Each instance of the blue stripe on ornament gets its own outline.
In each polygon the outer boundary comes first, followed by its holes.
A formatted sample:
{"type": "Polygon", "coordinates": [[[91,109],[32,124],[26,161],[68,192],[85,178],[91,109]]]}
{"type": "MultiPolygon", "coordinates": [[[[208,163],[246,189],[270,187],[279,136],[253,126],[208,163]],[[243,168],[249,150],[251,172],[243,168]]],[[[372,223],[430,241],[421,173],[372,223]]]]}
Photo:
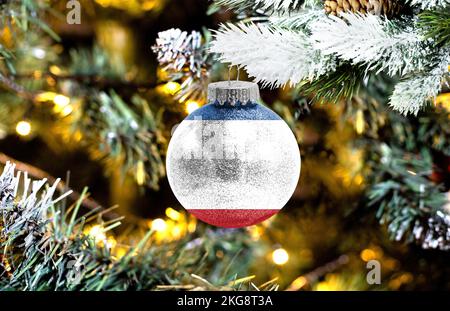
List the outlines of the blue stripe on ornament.
{"type": "Polygon", "coordinates": [[[209,104],[202,107],[196,110],[189,115],[185,120],[255,120],[282,120],[276,113],[269,109],[259,104],[251,103],[244,106],[240,105],[234,107],[230,106],[218,106],[214,104],[209,104]]]}

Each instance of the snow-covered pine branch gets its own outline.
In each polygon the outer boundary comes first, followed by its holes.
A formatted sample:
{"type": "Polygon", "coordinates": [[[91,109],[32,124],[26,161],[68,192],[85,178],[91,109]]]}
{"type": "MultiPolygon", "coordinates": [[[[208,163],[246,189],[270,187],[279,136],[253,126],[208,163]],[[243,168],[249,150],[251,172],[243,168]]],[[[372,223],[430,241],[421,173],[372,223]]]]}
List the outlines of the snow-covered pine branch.
{"type": "MultiPolygon", "coordinates": [[[[218,5],[224,6],[232,9],[241,11],[249,9],[258,9],[264,11],[269,11],[286,12],[294,10],[299,8],[303,4],[304,0],[213,0],[218,5]]],[[[309,0],[307,1],[313,1],[309,0]]]]}
{"type": "Polygon", "coordinates": [[[327,72],[334,70],[336,65],[333,56],[323,56],[320,51],[314,50],[307,36],[302,32],[278,28],[266,24],[240,23],[236,25],[232,24],[223,25],[215,34],[210,48],[211,52],[219,54],[219,60],[225,62],[245,68],[250,76],[267,86],[278,87],[288,84],[294,85],[305,79],[311,80],[327,72]]]}
{"type": "Polygon", "coordinates": [[[412,113],[413,114],[417,114],[420,109],[428,102],[437,96],[441,89],[442,84],[445,77],[448,73],[448,65],[450,62],[450,53],[447,49],[447,54],[442,57],[440,64],[430,71],[430,72],[418,74],[398,82],[395,86],[392,96],[391,96],[389,105],[394,109],[405,115],[412,113]]]}
{"type": "Polygon", "coordinates": [[[299,11],[288,14],[276,14],[269,17],[269,23],[274,26],[277,27],[294,30],[305,29],[309,29],[313,22],[317,22],[318,20],[322,20],[326,19],[328,15],[324,12],[323,6],[314,6],[306,8],[299,11]]]}
{"type": "Polygon", "coordinates": [[[47,220],[47,212],[52,206],[72,193],[71,190],[55,198],[55,193],[60,179],[56,180],[54,184],[50,186],[46,179],[33,181],[28,177],[27,173],[23,173],[23,183],[19,194],[19,188],[21,177],[21,172],[15,173],[15,165],[8,162],[0,176],[0,212],[3,222],[3,227],[0,231],[0,238],[4,238],[13,232],[17,234],[22,234],[26,235],[24,238],[26,246],[31,245],[34,238],[34,232],[31,227],[30,223],[37,224],[44,224],[47,220]]]}
{"type": "Polygon", "coordinates": [[[312,33],[311,37],[314,47],[329,55],[335,55],[356,65],[360,64],[366,65],[369,70],[385,71],[390,75],[402,75],[416,71],[423,71],[430,66],[430,61],[431,48],[425,44],[418,30],[411,26],[400,25],[401,22],[391,21],[385,18],[370,14],[364,15],[357,13],[342,13],[340,17],[330,16],[327,20],[322,19],[314,23],[311,27],[312,33]]]}
{"type": "Polygon", "coordinates": [[[416,6],[422,9],[433,9],[439,7],[446,7],[450,5],[450,1],[448,0],[408,0],[409,4],[413,6],[416,6]]]}

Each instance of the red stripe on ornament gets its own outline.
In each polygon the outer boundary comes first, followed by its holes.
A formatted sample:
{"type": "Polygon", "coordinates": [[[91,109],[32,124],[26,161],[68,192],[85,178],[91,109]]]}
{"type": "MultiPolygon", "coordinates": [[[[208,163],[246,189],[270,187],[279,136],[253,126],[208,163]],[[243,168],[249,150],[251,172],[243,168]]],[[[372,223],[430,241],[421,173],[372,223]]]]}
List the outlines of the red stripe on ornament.
{"type": "Polygon", "coordinates": [[[275,214],[280,211],[277,209],[189,209],[188,211],[202,221],[215,226],[229,228],[237,228],[249,226],[259,223],[269,218],[275,214]]]}

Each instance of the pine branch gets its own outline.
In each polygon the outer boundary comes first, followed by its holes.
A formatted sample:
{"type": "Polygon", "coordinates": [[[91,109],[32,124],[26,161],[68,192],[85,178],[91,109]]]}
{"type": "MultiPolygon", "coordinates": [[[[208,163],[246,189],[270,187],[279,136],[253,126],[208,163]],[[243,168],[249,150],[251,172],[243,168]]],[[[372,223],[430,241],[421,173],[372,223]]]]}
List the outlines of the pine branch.
{"type": "Polygon", "coordinates": [[[302,289],[306,286],[311,285],[317,282],[321,278],[327,274],[333,272],[338,269],[345,265],[349,262],[349,255],[342,255],[335,259],[305,274],[298,277],[288,286],[287,291],[297,291],[302,289]],[[304,282],[300,283],[296,282],[295,281],[303,278],[304,282]]]}
{"type": "Polygon", "coordinates": [[[146,100],[136,95],[131,98],[129,105],[116,93],[110,90],[109,94],[104,92],[90,94],[92,99],[84,108],[84,114],[73,120],[73,127],[81,130],[85,137],[94,157],[105,161],[112,170],[121,166],[123,175],[131,175],[139,185],[146,185],[157,190],[159,179],[165,175],[164,165],[160,151],[165,142],[161,133],[163,127],[159,117],[153,114],[146,100]]]}
{"type": "Polygon", "coordinates": [[[256,11],[267,12],[272,12],[270,13],[279,12],[279,13],[286,12],[291,12],[300,9],[301,5],[303,4],[304,0],[244,0],[214,0],[214,3],[219,6],[224,6],[235,11],[239,13],[250,10],[256,11]]]}
{"type": "Polygon", "coordinates": [[[392,95],[390,99],[389,105],[394,109],[405,115],[411,113],[416,115],[423,106],[435,98],[441,89],[445,76],[448,76],[448,65],[450,61],[450,55],[445,52],[439,65],[429,72],[420,73],[408,78],[404,79],[396,84],[392,95]]]}
{"type": "Polygon", "coordinates": [[[231,24],[223,25],[219,31],[214,34],[214,40],[211,44],[211,51],[218,54],[221,61],[245,68],[250,75],[266,86],[279,87],[287,84],[294,85],[306,79],[311,80],[335,69],[336,64],[332,57],[323,55],[320,51],[313,49],[308,37],[301,32],[272,27],[266,24],[240,23],[236,25],[231,24]]]}
{"type": "Polygon", "coordinates": [[[335,71],[325,74],[311,81],[307,81],[300,83],[297,89],[300,93],[308,97],[312,97],[313,101],[320,103],[337,103],[342,100],[348,100],[358,93],[359,90],[365,77],[365,73],[363,69],[359,68],[352,68],[349,64],[339,66],[335,71]]]}
{"type": "Polygon", "coordinates": [[[424,10],[427,9],[433,9],[441,7],[441,8],[445,8],[450,5],[450,1],[448,0],[407,0],[408,3],[413,6],[416,6],[424,10]]]}
{"type": "Polygon", "coordinates": [[[35,94],[27,90],[22,86],[18,84],[12,79],[1,73],[0,74],[0,83],[7,89],[13,92],[18,96],[22,98],[27,100],[34,101],[35,99],[35,94]]]}
{"type": "Polygon", "coordinates": [[[367,70],[386,71],[390,76],[403,75],[412,72],[426,71],[435,64],[434,51],[424,42],[418,30],[400,21],[392,21],[372,14],[364,15],[357,13],[342,13],[340,17],[331,16],[326,20],[320,20],[311,25],[313,46],[327,55],[336,55],[342,59],[356,65],[365,65],[367,70]]]}
{"type": "Polygon", "coordinates": [[[153,52],[157,54],[157,59],[161,68],[168,74],[170,81],[181,81],[180,91],[176,95],[176,99],[183,101],[190,100],[203,101],[206,97],[205,90],[210,80],[211,71],[213,71],[214,63],[213,57],[207,51],[210,39],[210,33],[205,31],[203,35],[199,32],[193,31],[189,34],[188,32],[177,29],[170,29],[159,33],[155,44],[152,48],[153,52]]]}
{"type": "Polygon", "coordinates": [[[450,9],[448,10],[425,11],[419,14],[418,26],[422,28],[425,33],[425,37],[427,38],[434,39],[435,45],[439,46],[446,47],[450,46],[450,9]]]}
{"type": "MultiPolygon", "coordinates": [[[[31,181],[25,173],[21,182],[21,173],[14,173],[15,166],[8,163],[0,177],[0,290],[74,290],[78,291],[97,290],[153,290],[159,285],[181,285],[190,280],[193,273],[207,276],[227,271],[227,267],[233,263],[232,258],[240,257],[238,262],[245,262],[249,252],[241,251],[249,246],[239,230],[222,230],[199,232],[198,236],[189,236],[175,243],[166,243],[158,244],[153,238],[153,232],[149,231],[141,238],[128,245],[123,244],[131,240],[125,236],[120,245],[124,251],[118,256],[114,245],[108,242],[111,236],[110,230],[121,224],[116,220],[104,222],[99,214],[79,215],[81,200],[66,210],[60,202],[71,193],[57,194],[58,179],[52,186],[45,180],[31,181]],[[204,255],[226,249],[229,255],[217,261],[215,255],[210,259],[204,255]],[[89,226],[96,226],[100,230],[98,235],[89,233],[89,226]]],[[[213,279],[221,284],[230,282],[235,276],[227,276],[213,279]]],[[[198,289],[207,287],[198,284],[198,289]]],[[[87,192],[83,191],[81,201],[87,192]]]]}
{"type": "Polygon", "coordinates": [[[322,5],[315,5],[303,9],[297,12],[293,12],[289,14],[283,15],[273,15],[269,17],[269,23],[274,26],[291,30],[300,30],[307,31],[308,35],[310,33],[312,26],[315,22],[327,19],[328,16],[325,12],[322,5]]]}
{"type": "MultiPolygon", "coordinates": [[[[0,161],[3,165],[7,165],[9,163],[14,163],[16,169],[20,171],[27,172],[29,176],[35,179],[45,180],[52,184],[56,183],[57,179],[48,173],[42,170],[27,163],[22,162],[12,158],[0,152],[0,161]]],[[[82,206],[94,211],[100,211],[104,209],[100,204],[93,199],[88,197],[81,198],[81,194],[68,187],[62,180],[57,183],[57,190],[62,193],[69,191],[71,193],[67,196],[74,202],[81,200],[82,206]]],[[[120,216],[110,211],[104,214],[106,219],[115,219],[120,216]]]]}
{"type": "MultiPolygon", "coordinates": [[[[37,0],[30,0],[26,1],[7,1],[0,5],[0,29],[13,33],[16,40],[31,30],[37,30],[45,33],[51,36],[54,40],[58,41],[60,38],[48,25],[39,18],[40,14],[48,11],[49,7],[46,2],[37,0]]],[[[4,44],[0,44],[0,62],[4,63],[9,73],[15,73],[15,69],[13,63],[15,55],[15,49],[6,47],[4,44]]]]}
{"type": "MultiPolygon", "coordinates": [[[[414,140],[418,145],[419,143],[424,147],[431,147],[432,149],[442,153],[450,158],[450,121],[450,110],[444,107],[437,107],[431,112],[421,115],[419,119],[420,120],[417,131],[418,135],[410,134],[412,140],[414,140]]],[[[409,132],[413,132],[412,128],[409,132]]]]}
{"type": "Polygon", "coordinates": [[[445,211],[444,206],[448,202],[441,186],[434,183],[427,178],[432,172],[432,162],[430,154],[424,149],[419,155],[408,153],[396,148],[390,148],[386,145],[382,145],[380,162],[376,162],[377,174],[382,180],[376,179],[372,180],[373,185],[369,191],[370,206],[378,206],[377,216],[382,224],[386,224],[392,238],[398,241],[417,242],[424,248],[430,248],[444,250],[450,250],[450,216],[445,211]]]}

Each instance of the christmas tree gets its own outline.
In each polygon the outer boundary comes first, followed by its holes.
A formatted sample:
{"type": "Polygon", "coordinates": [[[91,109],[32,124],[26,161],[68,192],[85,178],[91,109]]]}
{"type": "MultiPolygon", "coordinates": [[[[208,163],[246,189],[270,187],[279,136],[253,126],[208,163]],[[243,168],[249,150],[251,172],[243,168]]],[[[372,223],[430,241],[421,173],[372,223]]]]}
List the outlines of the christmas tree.
{"type": "Polygon", "coordinates": [[[0,179],[0,290],[242,290],[389,290],[448,289],[450,236],[450,100],[448,83],[450,59],[450,4],[447,0],[373,1],[226,0],[204,1],[139,0],[125,1],[108,0],[55,2],[35,0],[0,3],[0,162],[4,165],[0,179]],[[281,212],[260,224],[241,229],[222,229],[205,224],[183,210],[167,183],[165,161],[173,127],[198,108],[208,103],[206,91],[209,83],[234,78],[259,82],[263,103],[278,113],[294,132],[302,155],[301,179],[292,198],[281,212]],[[367,281],[368,267],[376,261],[381,265],[380,282],[367,281]]]}

